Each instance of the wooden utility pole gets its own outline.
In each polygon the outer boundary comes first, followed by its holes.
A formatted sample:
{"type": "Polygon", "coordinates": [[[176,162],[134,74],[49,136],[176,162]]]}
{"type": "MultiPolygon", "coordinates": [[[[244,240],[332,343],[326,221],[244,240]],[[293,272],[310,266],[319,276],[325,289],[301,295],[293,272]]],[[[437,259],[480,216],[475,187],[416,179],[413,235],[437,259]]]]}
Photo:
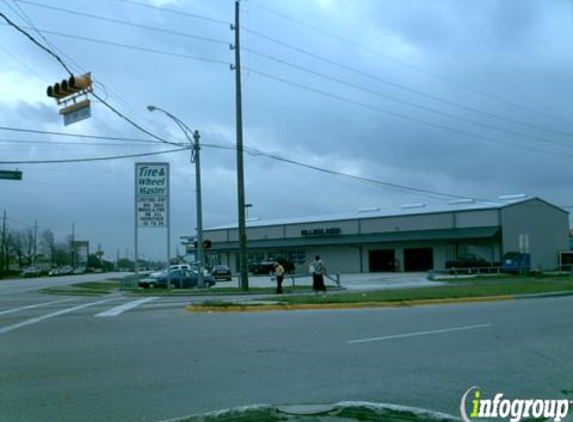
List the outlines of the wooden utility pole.
{"type": "Polygon", "coordinates": [[[239,24],[240,12],[240,0],[235,0],[235,23],[233,27],[235,34],[235,42],[234,46],[235,56],[235,64],[233,68],[235,72],[236,94],[236,126],[237,158],[238,214],[239,256],[240,287],[244,290],[249,290],[248,275],[247,236],[246,231],[246,219],[244,175],[243,148],[242,106],[241,81],[240,46],[240,28],[239,24]]]}

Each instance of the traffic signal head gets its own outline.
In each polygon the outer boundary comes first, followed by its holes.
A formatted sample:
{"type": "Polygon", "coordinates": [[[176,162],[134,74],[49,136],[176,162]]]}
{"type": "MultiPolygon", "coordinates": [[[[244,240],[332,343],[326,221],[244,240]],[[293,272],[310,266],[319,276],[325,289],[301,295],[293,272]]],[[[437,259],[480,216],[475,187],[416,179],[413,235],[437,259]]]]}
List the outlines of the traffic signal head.
{"type": "Polygon", "coordinates": [[[71,76],[68,80],[63,79],[61,83],[57,83],[47,88],[47,96],[55,98],[58,100],[70,96],[79,92],[90,90],[92,86],[91,73],[87,73],[80,76],[71,76]]]}

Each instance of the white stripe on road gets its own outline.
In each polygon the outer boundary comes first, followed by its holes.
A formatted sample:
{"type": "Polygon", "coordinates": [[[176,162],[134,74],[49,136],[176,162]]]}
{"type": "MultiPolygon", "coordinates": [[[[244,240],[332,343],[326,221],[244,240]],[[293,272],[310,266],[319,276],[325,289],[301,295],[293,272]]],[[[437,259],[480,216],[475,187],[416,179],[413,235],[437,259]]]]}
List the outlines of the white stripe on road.
{"type": "Polygon", "coordinates": [[[403,338],[419,336],[437,334],[456,331],[469,330],[489,327],[493,324],[487,324],[471,325],[467,326],[447,328],[443,329],[422,332],[418,332],[402,334],[392,335],[388,336],[371,338],[347,341],[347,343],[351,344],[368,342],[386,340],[403,338]]]}
{"type": "Polygon", "coordinates": [[[0,329],[0,335],[14,330],[19,328],[37,323],[47,319],[51,318],[81,309],[104,303],[114,300],[115,299],[108,299],[104,300],[80,305],[70,308],[65,309],[52,313],[42,316],[30,319],[14,325],[6,327],[0,329]]]}
{"type": "Polygon", "coordinates": [[[99,317],[113,317],[119,315],[124,312],[134,308],[142,304],[149,302],[153,300],[158,299],[158,297],[150,297],[126,303],[110,309],[94,316],[99,317]]]}
{"type": "Polygon", "coordinates": [[[54,304],[61,303],[73,300],[76,300],[73,298],[68,298],[70,299],[58,300],[60,301],[49,302],[31,305],[24,306],[22,307],[11,309],[3,311],[0,311],[0,316],[21,311],[22,310],[31,309],[54,304]]]}

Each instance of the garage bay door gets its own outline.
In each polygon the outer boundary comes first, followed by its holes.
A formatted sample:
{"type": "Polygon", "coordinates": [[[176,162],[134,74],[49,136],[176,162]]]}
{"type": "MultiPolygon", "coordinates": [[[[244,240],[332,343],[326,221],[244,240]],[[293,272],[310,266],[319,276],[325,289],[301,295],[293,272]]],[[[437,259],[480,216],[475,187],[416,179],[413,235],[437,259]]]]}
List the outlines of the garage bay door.
{"type": "Polygon", "coordinates": [[[432,248],[409,248],[404,250],[404,271],[427,271],[433,269],[433,252],[432,248]]]}

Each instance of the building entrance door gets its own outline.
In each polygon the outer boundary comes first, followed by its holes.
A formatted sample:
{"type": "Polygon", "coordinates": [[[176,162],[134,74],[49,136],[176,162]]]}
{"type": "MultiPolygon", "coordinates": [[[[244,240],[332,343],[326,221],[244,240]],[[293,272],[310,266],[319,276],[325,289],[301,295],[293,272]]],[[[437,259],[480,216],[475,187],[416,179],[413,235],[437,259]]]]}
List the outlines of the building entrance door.
{"type": "Polygon", "coordinates": [[[385,249],[383,250],[369,250],[369,272],[395,272],[395,253],[394,249],[385,249]]]}

